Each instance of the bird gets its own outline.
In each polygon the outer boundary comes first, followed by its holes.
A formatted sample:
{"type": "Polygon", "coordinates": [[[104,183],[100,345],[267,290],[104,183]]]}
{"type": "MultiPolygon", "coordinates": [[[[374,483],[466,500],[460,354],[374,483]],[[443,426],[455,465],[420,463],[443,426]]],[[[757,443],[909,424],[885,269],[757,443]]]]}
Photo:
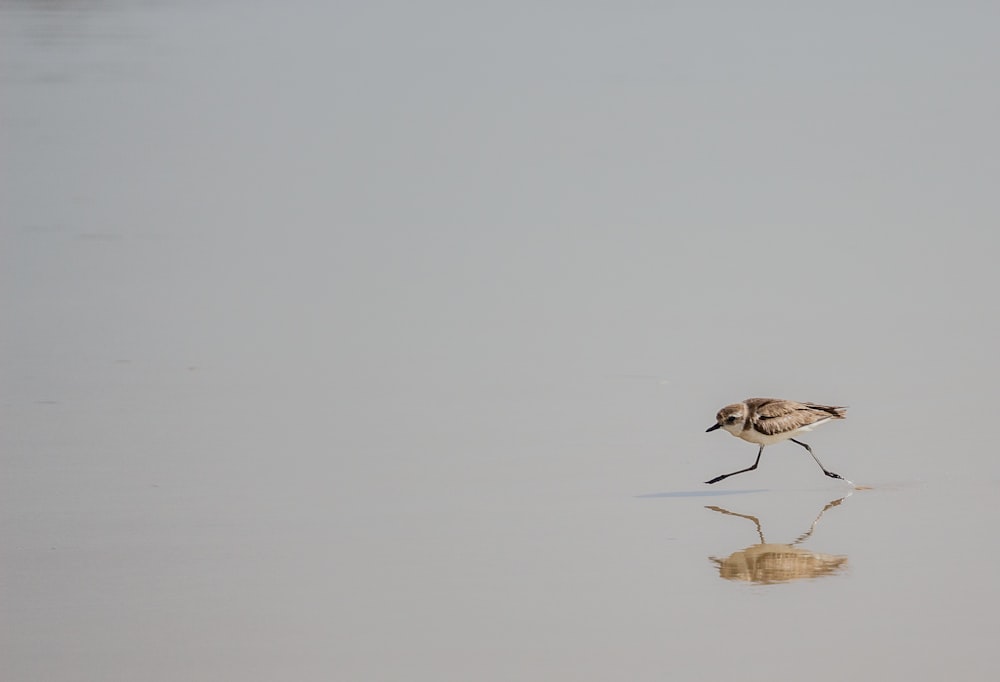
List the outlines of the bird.
{"type": "Polygon", "coordinates": [[[810,446],[794,437],[829,421],[844,419],[846,407],[770,398],[751,398],[725,407],[716,414],[716,423],[708,428],[706,433],[722,428],[734,436],[760,446],[756,460],[751,467],[714,477],[704,483],[713,484],[731,476],[756,469],[765,446],[789,440],[805,448],[828,477],[845,480],[842,476],[826,469],[813,452],[810,446]]]}

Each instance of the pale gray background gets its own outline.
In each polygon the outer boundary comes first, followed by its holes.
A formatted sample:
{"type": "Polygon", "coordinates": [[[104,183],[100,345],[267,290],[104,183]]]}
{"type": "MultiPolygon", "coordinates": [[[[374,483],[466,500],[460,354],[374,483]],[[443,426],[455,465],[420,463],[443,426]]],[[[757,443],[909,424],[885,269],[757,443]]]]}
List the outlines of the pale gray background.
{"type": "Polygon", "coordinates": [[[5,680],[566,680],[991,679],[997,668],[1000,462],[996,458],[1000,181],[1000,6],[993,3],[826,3],[34,2],[0,1],[0,163],[2,167],[0,513],[0,676],[5,680]],[[827,512],[804,548],[849,557],[846,572],[768,587],[722,580],[712,561],[759,541],[751,522],[705,510],[707,504],[759,517],[769,541],[789,543],[845,491],[791,443],[769,448],[759,470],[708,488],[702,480],[751,464],[756,448],[721,433],[703,434],[718,407],[753,394],[851,405],[850,417],[808,438],[827,467],[869,487],[827,512]]]}

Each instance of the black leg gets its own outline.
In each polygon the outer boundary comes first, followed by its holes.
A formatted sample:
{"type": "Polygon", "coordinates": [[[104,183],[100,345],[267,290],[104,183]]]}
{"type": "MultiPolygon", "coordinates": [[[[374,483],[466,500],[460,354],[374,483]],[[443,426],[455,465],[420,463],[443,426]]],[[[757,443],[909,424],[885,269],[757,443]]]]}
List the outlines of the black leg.
{"type": "Polygon", "coordinates": [[[815,455],[808,444],[794,439],[789,439],[793,442],[802,446],[806,449],[823,471],[826,476],[833,478],[844,480],[842,476],[826,469],[815,455]]]}
{"type": "Polygon", "coordinates": [[[754,470],[757,468],[764,446],[761,445],[755,462],[753,465],[747,468],[727,474],[721,475],[705,482],[707,484],[713,484],[731,476],[742,473],[754,470]]]}

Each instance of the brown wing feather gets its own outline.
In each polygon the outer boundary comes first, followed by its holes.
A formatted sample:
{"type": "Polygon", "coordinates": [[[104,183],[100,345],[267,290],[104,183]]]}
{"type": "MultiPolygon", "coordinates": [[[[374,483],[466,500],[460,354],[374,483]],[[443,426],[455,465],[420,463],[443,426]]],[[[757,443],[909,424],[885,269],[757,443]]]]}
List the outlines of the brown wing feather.
{"type": "Polygon", "coordinates": [[[754,399],[750,404],[756,417],[755,422],[756,430],[767,435],[772,435],[789,431],[827,419],[835,418],[844,419],[843,407],[824,406],[812,403],[799,403],[794,401],[771,399],[754,399]]]}
{"type": "Polygon", "coordinates": [[[848,408],[844,406],[830,406],[817,404],[806,401],[805,405],[815,410],[819,410],[827,413],[832,417],[836,419],[846,419],[845,411],[848,408]]]}

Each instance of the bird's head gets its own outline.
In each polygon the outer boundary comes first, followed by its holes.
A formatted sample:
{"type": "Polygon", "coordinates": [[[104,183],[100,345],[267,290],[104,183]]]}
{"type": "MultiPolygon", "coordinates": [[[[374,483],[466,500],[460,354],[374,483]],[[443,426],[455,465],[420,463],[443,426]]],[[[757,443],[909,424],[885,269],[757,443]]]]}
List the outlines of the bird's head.
{"type": "Polygon", "coordinates": [[[723,407],[717,414],[716,419],[716,423],[707,429],[706,432],[710,432],[720,428],[724,429],[734,435],[737,435],[742,432],[746,421],[748,408],[743,402],[723,407]]]}

